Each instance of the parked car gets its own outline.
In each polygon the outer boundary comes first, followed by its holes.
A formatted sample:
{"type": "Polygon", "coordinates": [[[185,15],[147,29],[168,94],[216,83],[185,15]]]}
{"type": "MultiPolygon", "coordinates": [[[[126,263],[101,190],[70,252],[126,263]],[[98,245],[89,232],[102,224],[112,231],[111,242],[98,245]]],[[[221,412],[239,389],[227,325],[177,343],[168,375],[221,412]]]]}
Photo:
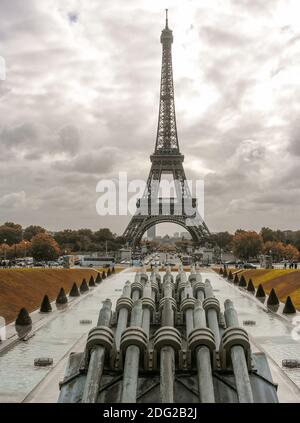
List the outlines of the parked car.
{"type": "Polygon", "coordinates": [[[46,263],[44,262],[34,262],[33,265],[35,267],[45,267],[46,265],[46,263]]]}
{"type": "Polygon", "coordinates": [[[61,264],[57,261],[48,261],[47,264],[48,266],[53,267],[59,267],[60,265],[61,264]]]}
{"type": "Polygon", "coordinates": [[[243,265],[244,269],[255,269],[258,267],[256,266],[251,263],[244,263],[243,265]]]}
{"type": "Polygon", "coordinates": [[[171,262],[167,262],[166,261],[165,266],[171,266],[169,267],[175,266],[175,263],[171,262]]]}

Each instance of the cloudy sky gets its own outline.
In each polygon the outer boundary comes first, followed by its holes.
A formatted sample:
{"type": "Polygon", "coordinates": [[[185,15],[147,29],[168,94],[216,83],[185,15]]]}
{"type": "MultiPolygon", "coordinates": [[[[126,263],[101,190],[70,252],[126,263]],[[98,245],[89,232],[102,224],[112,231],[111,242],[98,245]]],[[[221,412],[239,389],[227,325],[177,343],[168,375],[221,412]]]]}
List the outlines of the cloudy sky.
{"type": "Polygon", "coordinates": [[[51,229],[110,226],[115,233],[122,233],[129,217],[99,217],[96,212],[96,184],[102,178],[117,178],[119,171],[128,172],[128,178],[146,178],[150,168],[149,156],[154,150],[158,110],[161,56],[160,33],[164,23],[164,7],[169,7],[169,24],[174,33],[173,62],[178,133],[181,150],[185,157],[185,171],[189,179],[205,178],[205,219],[211,231],[234,230],[238,228],[259,229],[263,226],[285,229],[299,229],[300,201],[300,45],[300,0],[182,0],[178,1],[122,0],[0,0],[0,53],[6,64],[6,80],[0,80],[0,223],[11,219],[24,225],[39,224],[51,229]]]}

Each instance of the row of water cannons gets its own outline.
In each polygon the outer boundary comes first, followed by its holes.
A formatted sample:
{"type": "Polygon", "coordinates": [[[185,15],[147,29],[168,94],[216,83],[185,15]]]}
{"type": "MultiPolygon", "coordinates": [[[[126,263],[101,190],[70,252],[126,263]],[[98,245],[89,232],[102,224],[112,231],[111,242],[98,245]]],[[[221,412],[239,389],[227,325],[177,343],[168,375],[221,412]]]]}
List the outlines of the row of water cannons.
{"type": "MultiPolygon", "coordinates": [[[[85,293],[99,285],[102,281],[104,279],[115,273],[114,266],[111,270],[110,267],[107,272],[103,271],[102,272],[98,272],[96,277],[90,276],[89,283],[84,277],[79,286],[74,282],[68,295],[66,294],[65,289],[61,287],[55,301],[56,309],[63,310],[67,308],[68,304],[69,298],[79,297],[80,295],[85,293]]],[[[24,306],[19,312],[15,322],[16,331],[20,339],[26,340],[32,329],[32,319],[27,309],[24,306]]],[[[39,309],[40,313],[52,313],[52,306],[48,296],[46,293],[42,301],[39,309]]]]}
{"type": "MultiPolygon", "coordinates": [[[[226,300],[224,304],[224,313],[222,313],[218,299],[214,296],[213,289],[209,280],[203,281],[199,270],[192,267],[188,278],[181,265],[175,280],[169,267],[162,279],[156,268],[152,271],[150,279],[144,269],[136,273],[134,283],[126,282],[121,296],[116,303],[116,310],[112,314],[112,304],[109,299],[105,300],[99,314],[98,325],[89,332],[83,358],[77,370],[77,375],[72,375],[71,366],[72,358],[71,354],[65,378],[60,385],[59,402],[79,402],[90,403],[107,401],[112,402],[131,403],[138,402],[139,372],[159,374],[160,402],[171,403],[176,399],[175,390],[175,371],[192,371],[197,373],[199,402],[216,402],[213,378],[213,372],[230,370],[234,375],[238,402],[254,402],[249,373],[253,367],[249,338],[247,332],[239,326],[238,317],[232,301],[226,300]],[[122,385],[120,395],[117,399],[103,397],[104,387],[103,377],[107,377],[107,372],[122,374],[122,385]],[[85,375],[85,381],[80,394],[73,379],[85,375]]],[[[110,385],[105,378],[106,387],[110,385]]]]}
{"type": "MultiPolygon", "coordinates": [[[[247,282],[243,274],[239,277],[238,271],[233,274],[231,269],[228,271],[226,267],[224,269],[220,267],[219,273],[230,282],[239,287],[246,290],[249,293],[254,295],[260,302],[264,304],[266,300],[266,304],[268,309],[274,312],[278,311],[280,304],[278,297],[274,288],[272,288],[267,299],[267,296],[261,283],[258,286],[256,290],[251,278],[247,282]]],[[[296,314],[296,309],[290,297],[291,296],[287,296],[283,310],[283,314],[296,314]]]]}

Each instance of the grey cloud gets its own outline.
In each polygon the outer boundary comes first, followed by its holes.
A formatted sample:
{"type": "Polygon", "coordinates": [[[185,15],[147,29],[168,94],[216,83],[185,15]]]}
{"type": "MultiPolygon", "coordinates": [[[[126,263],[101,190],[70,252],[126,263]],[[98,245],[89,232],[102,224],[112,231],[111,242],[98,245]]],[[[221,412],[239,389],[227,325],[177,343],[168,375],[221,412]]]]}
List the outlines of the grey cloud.
{"type": "Polygon", "coordinates": [[[237,9],[241,9],[246,11],[247,13],[252,12],[255,14],[262,15],[260,14],[268,13],[268,14],[272,12],[276,6],[282,0],[274,0],[270,1],[266,0],[231,0],[231,2],[237,9]]]}
{"type": "MultiPolygon", "coordinates": [[[[111,226],[114,232],[121,233],[129,218],[101,218],[95,214],[96,184],[99,178],[116,178],[119,171],[128,171],[128,178],[147,178],[150,167],[149,155],[154,149],[157,123],[161,52],[159,38],[164,19],[162,11],[143,0],[127,2],[90,0],[84,3],[73,1],[55,3],[49,0],[3,0],[1,4],[0,29],[1,51],[7,62],[7,79],[0,84],[0,220],[16,220],[24,224],[37,223],[51,228],[86,226],[87,220],[92,228],[111,226]],[[79,18],[71,25],[68,16],[71,12],[79,18]],[[16,203],[23,204],[21,208],[14,207],[16,203]]],[[[208,2],[200,8],[196,1],[190,3],[189,14],[181,13],[183,6],[174,4],[170,13],[170,24],[174,33],[174,64],[176,108],[180,147],[185,157],[185,169],[188,178],[204,177],[206,189],[206,219],[211,230],[234,229],[247,226],[257,229],[264,224],[280,226],[283,220],[279,210],[283,210],[291,228],[297,228],[299,211],[298,192],[300,144],[298,118],[300,91],[299,64],[296,58],[300,56],[299,32],[294,24],[281,16],[282,1],[232,0],[220,3],[216,9],[208,2]],[[181,57],[182,51],[192,53],[181,57]]],[[[292,2],[286,0],[286,8],[293,7],[292,2]]]]}
{"type": "Polygon", "coordinates": [[[11,193],[5,195],[0,198],[0,207],[6,208],[10,210],[13,209],[13,210],[17,209],[22,208],[25,206],[26,202],[26,195],[24,191],[19,192],[11,193]]]}
{"type": "Polygon", "coordinates": [[[240,48],[251,41],[251,37],[244,36],[231,30],[222,30],[218,28],[210,26],[201,26],[199,30],[200,38],[205,39],[209,42],[208,43],[215,47],[218,46],[221,48],[227,46],[233,48],[238,47],[240,48]]]}
{"type": "Polygon", "coordinates": [[[293,155],[300,156],[300,119],[293,122],[292,126],[290,130],[289,150],[289,152],[293,155]]]}
{"type": "Polygon", "coordinates": [[[103,175],[107,174],[112,170],[114,166],[117,161],[117,153],[116,149],[105,148],[101,150],[94,152],[84,152],[74,159],[56,161],[53,165],[54,168],[64,172],[71,172],[93,174],[99,175],[103,175]]]}
{"type": "Polygon", "coordinates": [[[74,127],[69,125],[61,128],[58,132],[59,140],[58,142],[60,147],[63,152],[67,152],[71,154],[71,155],[75,155],[78,151],[80,147],[80,136],[78,130],[74,127]]]}
{"type": "Polygon", "coordinates": [[[33,144],[37,141],[38,133],[37,128],[33,124],[29,123],[24,123],[13,128],[4,128],[0,134],[0,138],[2,142],[6,148],[17,148],[24,144],[33,144]]]}
{"type": "Polygon", "coordinates": [[[44,156],[66,153],[71,156],[73,156],[80,150],[80,137],[78,129],[71,125],[65,125],[58,130],[53,132],[43,125],[30,122],[26,122],[14,127],[4,127],[0,134],[0,151],[6,152],[10,150],[20,153],[24,152],[24,159],[33,161],[39,160],[44,156]]]}

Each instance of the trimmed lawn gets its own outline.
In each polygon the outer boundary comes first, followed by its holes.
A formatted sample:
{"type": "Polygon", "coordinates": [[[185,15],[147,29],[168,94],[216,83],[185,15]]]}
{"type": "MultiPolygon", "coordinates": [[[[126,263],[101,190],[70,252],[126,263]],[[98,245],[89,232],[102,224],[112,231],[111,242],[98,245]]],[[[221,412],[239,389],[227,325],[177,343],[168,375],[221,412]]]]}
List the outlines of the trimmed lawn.
{"type": "Polygon", "coordinates": [[[88,282],[91,275],[95,278],[98,272],[93,269],[39,269],[36,268],[32,269],[0,269],[0,316],[4,317],[7,323],[15,320],[19,311],[22,307],[26,307],[30,313],[39,307],[45,294],[49,296],[50,301],[55,300],[61,287],[68,293],[75,281],[79,287],[84,277],[88,282]]]}
{"type": "MultiPolygon", "coordinates": [[[[267,294],[274,288],[277,295],[281,302],[285,302],[287,296],[290,296],[296,308],[300,311],[300,270],[288,269],[248,269],[242,271],[238,273],[239,277],[243,274],[247,282],[251,279],[256,289],[260,283],[264,289],[267,294]]],[[[237,269],[231,269],[233,273],[237,269]]],[[[218,268],[214,270],[218,272],[218,268]]]]}

